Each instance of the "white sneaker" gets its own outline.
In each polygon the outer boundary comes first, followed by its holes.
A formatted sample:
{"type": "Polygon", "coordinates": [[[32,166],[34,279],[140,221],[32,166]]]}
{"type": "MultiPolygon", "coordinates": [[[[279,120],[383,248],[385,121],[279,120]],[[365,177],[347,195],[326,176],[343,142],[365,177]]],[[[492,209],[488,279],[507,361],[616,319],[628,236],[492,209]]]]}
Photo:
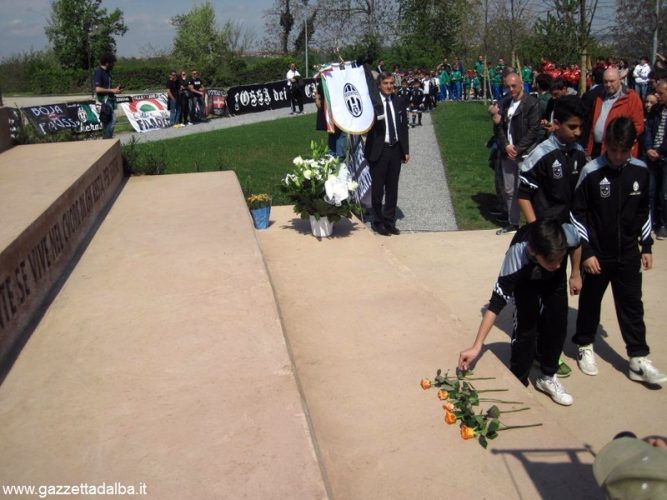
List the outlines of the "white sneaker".
{"type": "Polygon", "coordinates": [[[573,397],[567,393],[565,389],[556,376],[552,376],[540,375],[536,380],[535,386],[539,390],[550,396],[554,402],[566,406],[573,405],[573,397]]]}
{"type": "Polygon", "coordinates": [[[667,376],[654,367],[651,361],[645,357],[630,357],[629,364],[629,378],[634,381],[643,382],[651,384],[659,384],[667,382],[667,376]]]}
{"type": "Polygon", "coordinates": [[[598,374],[598,368],[596,362],[592,343],[587,345],[579,346],[578,351],[577,365],[582,372],[587,375],[594,376],[598,374]]]}

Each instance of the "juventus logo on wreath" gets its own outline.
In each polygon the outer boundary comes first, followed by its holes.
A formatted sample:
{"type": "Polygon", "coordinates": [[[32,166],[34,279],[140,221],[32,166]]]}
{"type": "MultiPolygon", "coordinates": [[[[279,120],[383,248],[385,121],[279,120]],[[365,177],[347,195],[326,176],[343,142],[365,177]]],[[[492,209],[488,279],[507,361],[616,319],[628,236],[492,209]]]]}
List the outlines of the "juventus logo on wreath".
{"type": "Polygon", "coordinates": [[[355,86],[350,83],[346,83],[343,88],[344,96],[344,100],[347,108],[350,113],[356,118],[361,117],[363,110],[361,96],[355,86]]]}

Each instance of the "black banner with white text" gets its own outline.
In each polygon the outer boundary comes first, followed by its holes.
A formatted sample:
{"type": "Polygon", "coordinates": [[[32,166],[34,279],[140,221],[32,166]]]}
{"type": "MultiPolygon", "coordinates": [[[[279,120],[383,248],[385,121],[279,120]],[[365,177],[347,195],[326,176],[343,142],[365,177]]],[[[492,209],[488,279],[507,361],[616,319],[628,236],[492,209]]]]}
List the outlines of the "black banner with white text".
{"type": "MultiPolygon", "coordinates": [[[[290,106],[290,91],[285,79],[280,81],[232,87],[227,93],[227,104],[230,113],[234,115],[284,108],[290,106]]],[[[314,102],[316,87],[313,78],[304,79],[305,85],[300,91],[303,95],[303,100],[304,104],[314,102]]]]}

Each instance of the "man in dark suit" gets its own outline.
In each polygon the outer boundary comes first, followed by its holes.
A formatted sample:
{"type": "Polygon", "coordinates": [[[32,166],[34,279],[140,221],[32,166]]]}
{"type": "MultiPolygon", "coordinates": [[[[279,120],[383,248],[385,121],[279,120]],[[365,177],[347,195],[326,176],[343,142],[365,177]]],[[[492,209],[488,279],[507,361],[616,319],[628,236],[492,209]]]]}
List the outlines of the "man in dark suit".
{"type": "Polygon", "coordinates": [[[376,106],[376,119],[374,125],[368,133],[365,145],[365,156],[370,165],[373,220],[372,229],[380,235],[401,234],[396,227],[396,212],[399,178],[402,163],[408,163],[409,157],[408,120],[405,100],[394,95],[394,76],[388,72],[382,72],[378,77],[377,82],[383,107],[376,106]],[[382,204],[384,196],[384,212],[382,204]]]}

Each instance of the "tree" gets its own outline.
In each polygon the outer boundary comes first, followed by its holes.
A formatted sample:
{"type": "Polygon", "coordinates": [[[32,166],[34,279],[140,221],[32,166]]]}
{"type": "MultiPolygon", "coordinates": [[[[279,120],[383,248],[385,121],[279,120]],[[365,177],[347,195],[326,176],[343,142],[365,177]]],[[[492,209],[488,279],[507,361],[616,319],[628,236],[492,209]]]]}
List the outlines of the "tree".
{"type": "Polygon", "coordinates": [[[218,66],[222,64],[224,55],[229,51],[224,33],[217,28],[214,8],[209,0],[200,5],[195,5],[188,13],[175,16],[170,21],[176,29],[173,53],[180,64],[191,67],[196,67],[204,74],[212,75],[218,66]]]}
{"type": "MultiPolygon", "coordinates": [[[[289,51],[290,36],[295,24],[295,18],[292,12],[290,0],[274,0],[274,4],[271,8],[264,11],[265,27],[265,36],[263,40],[263,44],[267,50],[278,50],[283,54],[287,55],[289,51]]],[[[298,1],[297,6],[302,2],[298,1]]]]}
{"type": "Polygon", "coordinates": [[[320,0],[318,4],[318,35],[314,40],[314,45],[324,49],[334,50],[344,45],[369,45],[368,52],[372,51],[372,46],[389,45],[397,40],[399,28],[400,0],[320,0]]]}
{"type": "Polygon", "coordinates": [[[315,33],[315,22],[317,15],[317,10],[314,10],[307,20],[306,23],[302,23],[299,33],[294,42],[294,47],[296,52],[303,52],[305,47],[306,27],[307,23],[307,31],[308,41],[309,45],[315,33]]]}
{"type": "MultiPolygon", "coordinates": [[[[616,0],[616,22],[612,30],[614,35],[614,47],[617,55],[637,60],[642,56],[648,56],[651,61],[654,32],[656,25],[656,0],[616,0]]],[[[658,33],[658,51],[664,51],[667,43],[667,1],[659,0],[660,16],[657,26],[661,28],[658,33]]]]}
{"type": "Polygon", "coordinates": [[[456,41],[460,32],[467,5],[467,0],[402,0],[401,5],[401,16],[400,23],[402,35],[401,40],[402,49],[404,53],[403,60],[407,57],[413,61],[408,64],[414,64],[431,67],[442,61],[443,55],[450,55],[456,51],[456,41]]]}
{"type": "Polygon", "coordinates": [[[496,53],[494,57],[503,57],[507,63],[513,66],[518,66],[517,62],[521,62],[518,56],[517,50],[530,35],[531,31],[530,27],[533,23],[535,18],[530,8],[530,0],[496,0],[494,5],[495,9],[491,23],[491,31],[489,34],[496,53]]]}
{"type": "Polygon", "coordinates": [[[91,69],[96,63],[99,56],[105,52],[115,52],[116,46],[115,35],[122,36],[128,31],[123,19],[123,12],[118,8],[109,14],[105,8],[101,7],[102,0],[54,0],[51,4],[51,13],[44,31],[61,65],[66,68],[77,69],[91,69]]]}
{"type": "Polygon", "coordinates": [[[581,53],[580,34],[579,5],[578,0],[553,0],[553,4],[544,17],[537,19],[535,26],[535,37],[531,39],[526,49],[530,50],[529,54],[522,50],[523,56],[530,55],[531,60],[536,60],[543,56],[553,61],[569,64],[579,63],[581,53]]]}
{"type": "Polygon", "coordinates": [[[284,10],[280,12],[280,27],[282,28],[281,35],[281,46],[283,54],[288,54],[288,44],[289,36],[294,24],[294,18],[290,11],[290,5],[289,0],[284,0],[284,10]]]}
{"type": "Polygon", "coordinates": [[[231,20],[227,20],[224,24],[221,33],[224,43],[229,51],[242,56],[254,43],[255,39],[255,33],[242,25],[239,21],[231,20]]]}

